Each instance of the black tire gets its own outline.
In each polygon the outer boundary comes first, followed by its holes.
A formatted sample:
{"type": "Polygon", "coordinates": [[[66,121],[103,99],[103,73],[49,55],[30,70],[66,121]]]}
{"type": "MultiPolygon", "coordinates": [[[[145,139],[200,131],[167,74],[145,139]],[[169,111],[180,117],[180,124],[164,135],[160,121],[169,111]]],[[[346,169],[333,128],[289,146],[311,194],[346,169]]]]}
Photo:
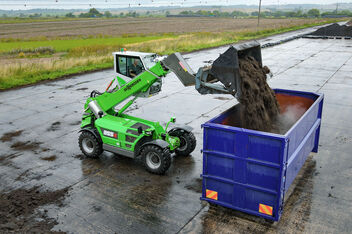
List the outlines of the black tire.
{"type": "Polygon", "coordinates": [[[87,131],[83,131],[79,137],[79,146],[83,154],[91,158],[97,158],[102,154],[103,150],[102,145],[95,136],[91,133],[87,131]]]}
{"type": "Polygon", "coordinates": [[[148,146],[144,146],[141,152],[142,159],[146,170],[154,174],[158,174],[160,175],[165,174],[165,173],[169,168],[171,164],[171,156],[170,152],[168,148],[163,149],[155,145],[146,145],[148,146]]]}
{"type": "Polygon", "coordinates": [[[194,150],[196,146],[196,139],[193,133],[191,132],[187,132],[181,129],[180,129],[170,133],[171,136],[175,136],[179,138],[181,142],[181,145],[176,149],[175,150],[176,155],[185,156],[187,156],[191,154],[194,150]]]}

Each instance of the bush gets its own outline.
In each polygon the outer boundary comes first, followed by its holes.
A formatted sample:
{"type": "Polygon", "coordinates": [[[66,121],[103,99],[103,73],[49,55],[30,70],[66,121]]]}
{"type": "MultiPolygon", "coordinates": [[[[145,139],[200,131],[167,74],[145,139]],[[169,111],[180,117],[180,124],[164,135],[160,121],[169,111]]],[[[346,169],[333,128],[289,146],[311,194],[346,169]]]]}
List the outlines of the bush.
{"type": "Polygon", "coordinates": [[[52,47],[38,47],[38,48],[31,49],[33,48],[25,49],[20,48],[18,49],[14,49],[8,52],[8,54],[12,55],[16,55],[23,54],[23,55],[30,54],[42,55],[47,54],[54,54],[56,52],[54,48],[52,47]]]}

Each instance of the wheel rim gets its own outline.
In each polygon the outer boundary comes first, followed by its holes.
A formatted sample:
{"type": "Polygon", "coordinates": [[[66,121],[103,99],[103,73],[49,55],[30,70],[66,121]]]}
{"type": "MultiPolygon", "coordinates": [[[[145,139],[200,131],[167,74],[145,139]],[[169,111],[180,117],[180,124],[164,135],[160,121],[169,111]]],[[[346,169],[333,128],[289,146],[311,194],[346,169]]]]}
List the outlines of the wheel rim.
{"type": "Polygon", "coordinates": [[[147,152],[146,158],[146,162],[149,168],[150,167],[152,169],[156,169],[160,167],[161,163],[161,161],[160,157],[157,153],[153,152],[149,152],[148,154],[147,152]]]}
{"type": "Polygon", "coordinates": [[[92,140],[88,138],[84,138],[82,142],[82,147],[85,152],[89,154],[93,152],[94,150],[94,144],[92,140]]]}
{"type": "Polygon", "coordinates": [[[179,137],[180,141],[180,147],[177,149],[180,151],[184,151],[187,147],[187,142],[184,136],[181,136],[179,137]]]}

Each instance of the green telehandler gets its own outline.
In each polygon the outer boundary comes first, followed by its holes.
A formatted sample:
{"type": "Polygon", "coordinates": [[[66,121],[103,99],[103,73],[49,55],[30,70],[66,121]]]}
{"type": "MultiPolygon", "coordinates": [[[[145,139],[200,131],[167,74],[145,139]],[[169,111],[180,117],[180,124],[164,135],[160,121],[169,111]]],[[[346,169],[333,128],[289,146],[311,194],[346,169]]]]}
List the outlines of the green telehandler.
{"type": "Polygon", "coordinates": [[[261,61],[260,47],[254,43],[234,48],[232,47],[214,62],[213,67],[214,72],[207,67],[200,68],[195,74],[179,53],[175,53],[165,57],[158,57],[153,53],[132,52],[123,50],[113,53],[114,59],[114,69],[117,75],[110,83],[104,93],[94,90],[86,101],[82,118],[79,140],[79,146],[82,152],[88,157],[97,158],[104,150],[131,158],[141,157],[145,167],[149,172],[157,174],[164,174],[171,165],[171,153],[175,152],[178,155],[187,156],[194,151],[196,144],[196,139],[190,126],[178,126],[168,130],[170,123],[175,123],[176,119],[173,116],[164,128],[160,123],[147,120],[125,114],[126,109],[131,106],[136,99],[142,97],[150,97],[160,92],[162,84],[161,78],[166,76],[172,70],[184,86],[194,86],[200,94],[211,94],[218,93],[235,95],[238,90],[240,80],[237,74],[239,51],[243,54],[255,54],[261,61]],[[232,57],[231,64],[222,63],[222,56],[226,56],[225,62],[229,61],[227,57],[232,57]],[[220,81],[222,85],[216,82],[220,81]]]}
{"type": "MultiPolygon", "coordinates": [[[[79,139],[79,145],[82,152],[88,157],[96,158],[105,150],[114,153],[132,158],[140,156],[147,170],[152,173],[159,174],[164,174],[170,166],[171,162],[171,153],[174,152],[178,155],[187,156],[196,148],[196,139],[192,132],[192,128],[188,126],[179,126],[168,130],[170,123],[175,123],[176,119],[172,117],[165,127],[162,127],[159,122],[155,122],[128,115],[124,113],[127,108],[132,105],[135,100],[140,97],[149,97],[160,92],[162,84],[161,80],[169,71],[165,63],[158,61],[157,54],[125,51],[114,53],[114,68],[118,76],[111,81],[105,92],[101,93],[95,90],[92,91],[85,104],[85,110],[82,118],[81,129],[79,139]],[[117,110],[116,106],[122,103],[122,107],[117,110]],[[115,87],[112,86],[116,83],[115,87]]],[[[188,65],[179,55],[180,60],[177,64],[184,72],[184,74],[188,74],[188,78],[193,78],[186,72],[188,65]]],[[[183,79],[187,83],[187,77],[183,79]]]]}

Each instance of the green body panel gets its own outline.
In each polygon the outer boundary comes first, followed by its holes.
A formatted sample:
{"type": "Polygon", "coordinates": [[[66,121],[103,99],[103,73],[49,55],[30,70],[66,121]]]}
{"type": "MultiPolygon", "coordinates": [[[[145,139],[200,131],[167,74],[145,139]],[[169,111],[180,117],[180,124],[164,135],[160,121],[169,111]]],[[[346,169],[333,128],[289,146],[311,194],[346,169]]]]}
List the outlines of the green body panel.
{"type": "Polygon", "coordinates": [[[171,137],[166,134],[165,129],[157,122],[153,122],[126,115],[119,117],[107,115],[101,118],[100,118],[95,121],[95,126],[99,133],[104,144],[108,144],[113,146],[122,148],[126,150],[134,151],[137,143],[142,137],[147,136],[152,136],[152,139],[161,139],[161,134],[165,133],[167,137],[165,139],[169,144],[171,150],[175,150],[180,144],[180,140],[176,137],[171,137]],[[143,132],[139,135],[138,130],[134,125],[140,125],[143,124],[143,132]],[[113,135],[107,136],[105,131],[110,131],[116,133],[116,137],[112,137],[113,135]]]}
{"type": "Polygon", "coordinates": [[[154,122],[123,114],[123,111],[127,109],[140,94],[146,92],[155,82],[159,81],[160,77],[165,76],[168,72],[163,69],[160,62],[158,62],[149,70],[143,72],[128,82],[125,82],[122,78],[118,77],[117,78],[120,88],[116,88],[113,92],[106,92],[96,97],[91,97],[87,99],[85,106],[85,113],[82,118],[81,129],[93,124],[98,131],[103,143],[116,147],[131,151],[136,151],[136,144],[144,137],[152,138],[154,140],[161,139],[167,142],[171,151],[180,146],[180,139],[177,137],[172,137],[167,134],[167,130],[162,127],[159,122],[154,122]],[[87,105],[94,100],[96,101],[104,113],[103,117],[97,119],[87,105]],[[117,112],[113,108],[131,96],[135,96],[135,99],[131,100],[117,112]],[[142,133],[138,133],[138,126],[142,126],[142,133]]]}

